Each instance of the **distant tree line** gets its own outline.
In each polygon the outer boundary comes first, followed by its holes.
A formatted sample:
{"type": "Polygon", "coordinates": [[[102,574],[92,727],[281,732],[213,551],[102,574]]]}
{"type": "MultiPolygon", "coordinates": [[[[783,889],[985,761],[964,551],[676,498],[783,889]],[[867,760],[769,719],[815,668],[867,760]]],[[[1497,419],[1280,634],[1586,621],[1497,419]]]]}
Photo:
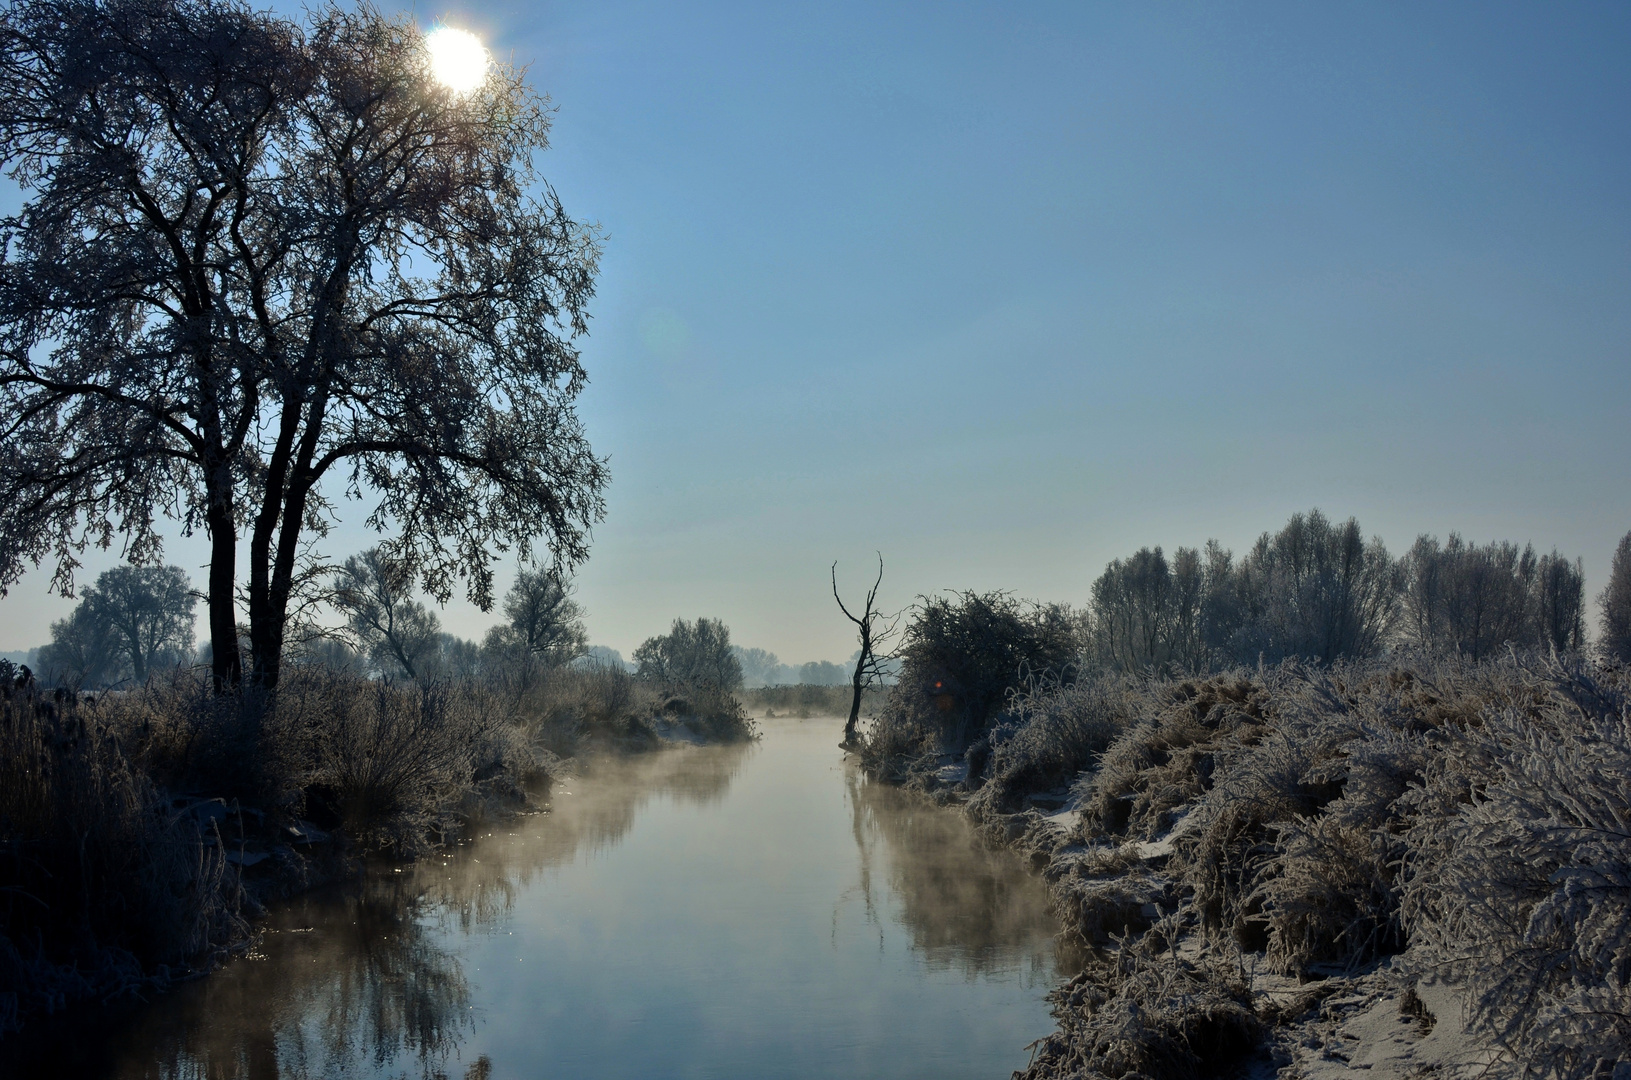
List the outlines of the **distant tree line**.
{"type": "MultiPolygon", "coordinates": [[[[948,752],[989,752],[987,737],[1020,698],[1070,686],[1096,671],[1174,677],[1294,659],[1321,664],[1368,659],[1395,649],[1479,661],[1506,651],[1568,654],[1586,651],[1586,601],[1581,560],[1503,542],[1472,543],[1453,533],[1446,542],[1423,535],[1398,559],[1353,519],[1335,524],[1317,510],[1293,515],[1279,532],[1264,533],[1241,558],[1213,540],[1198,548],[1178,548],[1170,558],[1157,546],[1111,561],[1094,582],[1085,608],[1025,601],[1003,592],[958,592],[918,598],[896,653],[902,672],[868,747],[872,762],[886,771],[931,743],[948,752]]],[[[1631,534],[1626,534],[1614,556],[1608,585],[1597,599],[1602,629],[1595,648],[1610,663],[1631,663],[1631,534]]]]}
{"type": "Polygon", "coordinates": [[[843,685],[849,682],[850,675],[845,666],[828,661],[813,661],[800,664],[784,664],[775,653],[760,648],[743,648],[734,647],[743,674],[745,687],[759,687],[785,685],[843,685]]]}
{"type": "MultiPolygon", "coordinates": [[[[1582,561],[1505,542],[1471,543],[1453,532],[1446,542],[1422,535],[1402,558],[1394,559],[1378,537],[1366,539],[1356,519],[1335,524],[1317,510],[1293,516],[1278,533],[1264,533],[1241,559],[1213,540],[1200,549],[1179,547],[1170,560],[1160,547],[1144,548],[1127,558],[1113,560],[1092,586],[1090,605],[1083,616],[1084,658],[1090,664],[1116,670],[1204,671],[1234,665],[1299,658],[1323,662],[1372,656],[1400,644],[1476,660],[1504,647],[1575,652],[1585,647],[1586,607],[1582,561]]],[[[1631,618],[1609,613],[1631,608],[1631,550],[1623,541],[1603,600],[1605,647],[1614,634],[1609,625],[1631,625],[1631,618]]]]}

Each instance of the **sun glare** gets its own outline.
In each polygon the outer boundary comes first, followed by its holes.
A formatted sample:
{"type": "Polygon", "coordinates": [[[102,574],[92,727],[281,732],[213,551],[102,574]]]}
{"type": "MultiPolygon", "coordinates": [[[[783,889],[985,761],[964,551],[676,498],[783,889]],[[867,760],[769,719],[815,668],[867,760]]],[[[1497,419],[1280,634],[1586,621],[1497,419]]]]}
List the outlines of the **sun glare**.
{"type": "Polygon", "coordinates": [[[479,87],[485,79],[489,63],[489,54],[479,39],[469,31],[441,25],[426,35],[426,44],[430,55],[432,74],[437,81],[457,93],[467,93],[479,87]]]}

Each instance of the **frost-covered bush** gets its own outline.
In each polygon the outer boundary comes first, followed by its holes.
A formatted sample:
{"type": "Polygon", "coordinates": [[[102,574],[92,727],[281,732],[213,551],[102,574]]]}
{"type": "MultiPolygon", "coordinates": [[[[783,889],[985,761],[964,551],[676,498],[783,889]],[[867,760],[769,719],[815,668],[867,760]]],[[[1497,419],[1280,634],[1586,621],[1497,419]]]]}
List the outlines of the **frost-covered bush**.
{"type": "Polygon", "coordinates": [[[1003,726],[993,731],[983,761],[977,761],[976,746],[969,749],[971,782],[981,774],[989,778],[974,797],[998,810],[1016,810],[1016,800],[1031,792],[1050,790],[1068,784],[1096,763],[1117,736],[1133,722],[1140,704],[1130,685],[1114,677],[1103,677],[1063,686],[1054,683],[1015,697],[1003,726]]]}
{"type": "Polygon", "coordinates": [[[1081,644],[1080,625],[1065,607],[1022,602],[1004,593],[964,593],[922,599],[915,610],[901,647],[902,671],[883,711],[872,723],[862,758],[887,771],[898,768],[899,759],[934,752],[961,754],[990,728],[1007,705],[1010,694],[1033,679],[1072,681],[1081,644]]]}
{"type": "Polygon", "coordinates": [[[1062,1080],[1081,1077],[1136,1078],[1172,1078],[1178,1080],[1219,1075],[1257,1050],[1263,1026],[1253,1005],[1251,989],[1237,969],[1220,958],[1186,958],[1168,947],[1182,932],[1178,920],[1170,918],[1116,952],[1099,955],[1086,970],[1049,995],[1061,1030],[1038,1042],[1027,1070],[1014,1074],[1018,1080],[1062,1080]]]}
{"type": "Polygon", "coordinates": [[[1473,1017],[1543,1074],[1576,1077],[1602,1075],[1617,1062],[1631,1060],[1631,788],[1631,702],[1622,676],[1577,666],[1515,671],[1541,698],[1538,704],[1489,710],[1477,724],[1451,730],[1426,786],[1410,798],[1418,817],[1407,838],[1412,876],[1404,892],[1404,918],[1425,954],[1417,963],[1465,979],[1473,992],[1473,1017]]]}
{"type": "Polygon", "coordinates": [[[310,812],[320,812],[368,848],[387,848],[405,856],[420,853],[456,823],[466,794],[479,780],[527,772],[526,748],[496,701],[460,687],[434,683],[394,684],[342,675],[313,673],[282,689],[266,724],[269,740],[305,748],[305,773],[296,777],[310,812]]]}
{"type": "MultiPolygon", "coordinates": [[[[1119,946],[1053,996],[1060,1032],[1041,1043],[1028,1077],[1182,1076],[1213,1067],[1274,1025],[1309,1022],[1307,1002],[1363,979],[1372,992],[1395,974],[1442,977],[1468,990],[1473,1037],[1495,1040],[1519,1066],[1541,1076],[1606,1077],[1631,1063],[1631,672],[1625,667],[1507,652],[1486,660],[1398,652],[1386,660],[1318,666],[1296,662],[1181,681],[1082,682],[1016,699],[983,743],[987,781],[968,801],[988,832],[1043,857],[1066,931],[1083,943],[1119,946]],[[1042,816],[1015,813],[1028,795],[1056,787],[1074,768],[1080,820],[1071,837],[1044,842],[1042,816]],[[1290,1005],[1253,997],[1241,979],[1250,969],[1321,981],[1290,1005]]],[[[874,746],[891,737],[899,760],[918,750],[938,769],[936,727],[876,727],[874,746]]]]}

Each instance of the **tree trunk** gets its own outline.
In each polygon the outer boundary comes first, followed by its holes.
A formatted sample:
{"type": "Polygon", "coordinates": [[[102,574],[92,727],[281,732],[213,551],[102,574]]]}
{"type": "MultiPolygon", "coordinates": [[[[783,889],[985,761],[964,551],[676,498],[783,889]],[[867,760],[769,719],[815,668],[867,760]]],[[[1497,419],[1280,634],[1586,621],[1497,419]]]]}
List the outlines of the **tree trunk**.
{"type": "Polygon", "coordinates": [[[852,703],[848,719],[845,726],[843,746],[848,747],[856,745],[856,730],[863,693],[863,675],[860,665],[865,663],[866,658],[864,654],[858,662],[857,670],[852,681],[853,690],[852,703]]]}
{"type": "Polygon", "coordinates": [[[229,496],[226,500],[212,498],[207,514],[207,523],[212,545],[207,597],[212,651],[212,679],[215,692],[222,693],[236,690],[242,682],[242,664],[238,642],[235,612],[235,562],[237,535],[229,496]]]}

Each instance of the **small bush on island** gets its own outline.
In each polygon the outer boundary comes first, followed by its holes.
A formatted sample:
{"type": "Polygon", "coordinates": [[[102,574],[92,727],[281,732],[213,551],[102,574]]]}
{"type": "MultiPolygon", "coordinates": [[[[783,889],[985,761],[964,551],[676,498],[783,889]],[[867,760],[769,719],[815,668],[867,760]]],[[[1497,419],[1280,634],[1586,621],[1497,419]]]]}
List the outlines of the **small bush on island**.
{"type": "Polygon", "coordinates": [[[669,633],[648,638],[633,652],[638,669],[634,678],[661,696],[660,715],[693,731],[697,735],[715,741],[736,741],[755,737],[753,724],[736,694],[744,682],[740,661],[730,642],[730,629],[721,621],[700,617],[694,623],[675,618],[669,633]]]}

